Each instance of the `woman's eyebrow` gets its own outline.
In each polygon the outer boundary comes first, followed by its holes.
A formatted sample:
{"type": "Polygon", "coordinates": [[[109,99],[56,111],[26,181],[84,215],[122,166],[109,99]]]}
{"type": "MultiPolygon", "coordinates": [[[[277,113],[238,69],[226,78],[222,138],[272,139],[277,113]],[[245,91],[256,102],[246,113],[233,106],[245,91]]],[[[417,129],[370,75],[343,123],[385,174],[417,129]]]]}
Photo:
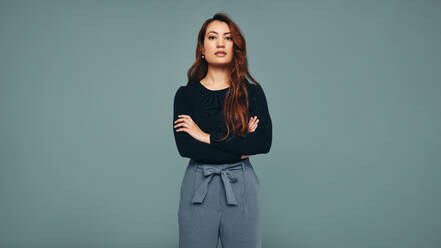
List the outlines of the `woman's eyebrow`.
{"type": "MultiPolygon", "coordinates": [[[[213,33],[218,34],[216,31],[210,31],[207,33],[213,33]]],[[[230,32],[226,32],[223,34],[230,34],[230,32]]]]}

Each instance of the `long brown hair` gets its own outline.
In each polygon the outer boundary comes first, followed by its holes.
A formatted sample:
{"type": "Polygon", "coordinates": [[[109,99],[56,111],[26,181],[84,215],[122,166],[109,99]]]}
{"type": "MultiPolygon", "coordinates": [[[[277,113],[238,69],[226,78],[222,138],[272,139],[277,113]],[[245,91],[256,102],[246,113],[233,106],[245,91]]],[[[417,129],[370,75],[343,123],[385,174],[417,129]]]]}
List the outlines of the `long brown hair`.
{"type": "Polygon", "coordinates": [[[246,52],[246,42],[236,23],[231,20],[225,13],[216,13],[213,17],[206,20],[199,31],[196,50],[196,60],[187,72],[188,84],[192,82],[197,82],[204,78],[208,70],[208,66],[206,61],[201,56],[207,27],[209,23],[215,20],[225,22],[229,27],[231,33],[233,44],[233,57],[230,65],[229,63],[231,81],[230,82],[230,87],[226,95],[223,108],[224,114],[224,121],[227,128],[227,135],[220,140],[226,139],[229,136],[230,132],[243,137],[247,131],[249,120],[248,106],[249,104],[246,84],[249,83],[247,77],[259,87],[261,85],[249,74],[246,52]]]}

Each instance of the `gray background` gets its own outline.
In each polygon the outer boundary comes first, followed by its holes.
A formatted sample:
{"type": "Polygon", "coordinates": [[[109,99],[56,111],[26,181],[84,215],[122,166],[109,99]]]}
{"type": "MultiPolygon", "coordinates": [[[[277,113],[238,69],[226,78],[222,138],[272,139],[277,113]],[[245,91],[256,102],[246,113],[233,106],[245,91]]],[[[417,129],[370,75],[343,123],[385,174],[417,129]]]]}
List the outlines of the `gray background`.
{"type": "Polygon", "coordinates": [[[223,10],[235,20],[246,37],[250,72],[264,86],[273,123],[273,144],[269,154],[252,156],[251,160],[262,183],[263,231],[264,247],[302,247],[306,248],[343,247],[441,247],[441,62],[440,43],[441,5],[439,1],[322,1],[70,1],[1,1],[0,6],[0,247],[177,247],[178,233],[177,215],[180,185],[188,159],[180,157],[174,142],[172,123],[173,97],[178,87],[186,83],[186,72],[194,61],[197,34],[204,20],[223,10]]]}

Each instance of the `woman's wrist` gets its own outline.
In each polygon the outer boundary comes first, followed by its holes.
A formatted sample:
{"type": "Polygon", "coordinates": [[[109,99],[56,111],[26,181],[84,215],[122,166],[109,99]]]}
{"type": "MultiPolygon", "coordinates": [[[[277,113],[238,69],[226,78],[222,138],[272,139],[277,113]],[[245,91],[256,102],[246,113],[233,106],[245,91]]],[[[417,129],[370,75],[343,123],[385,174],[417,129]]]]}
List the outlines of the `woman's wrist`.
{"type": "Polygon", "coordinates": [[[204,142],[208,144],[210,144],[210,134],[206,133],[205,139],[204,142]]]}

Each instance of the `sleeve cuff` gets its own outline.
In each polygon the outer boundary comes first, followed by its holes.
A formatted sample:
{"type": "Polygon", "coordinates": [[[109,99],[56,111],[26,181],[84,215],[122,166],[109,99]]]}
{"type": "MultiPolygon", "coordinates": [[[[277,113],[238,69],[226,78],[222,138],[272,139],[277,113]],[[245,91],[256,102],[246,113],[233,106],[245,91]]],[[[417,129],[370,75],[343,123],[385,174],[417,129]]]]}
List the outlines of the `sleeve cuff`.
{"type": "Polygon", "coordinates": [[[210,145],[214,145],[216,141],[216,139],[215,141],[216,137],[215,133],[210,133],[210,137],[209,135],[210,139],[210,145]]]}

